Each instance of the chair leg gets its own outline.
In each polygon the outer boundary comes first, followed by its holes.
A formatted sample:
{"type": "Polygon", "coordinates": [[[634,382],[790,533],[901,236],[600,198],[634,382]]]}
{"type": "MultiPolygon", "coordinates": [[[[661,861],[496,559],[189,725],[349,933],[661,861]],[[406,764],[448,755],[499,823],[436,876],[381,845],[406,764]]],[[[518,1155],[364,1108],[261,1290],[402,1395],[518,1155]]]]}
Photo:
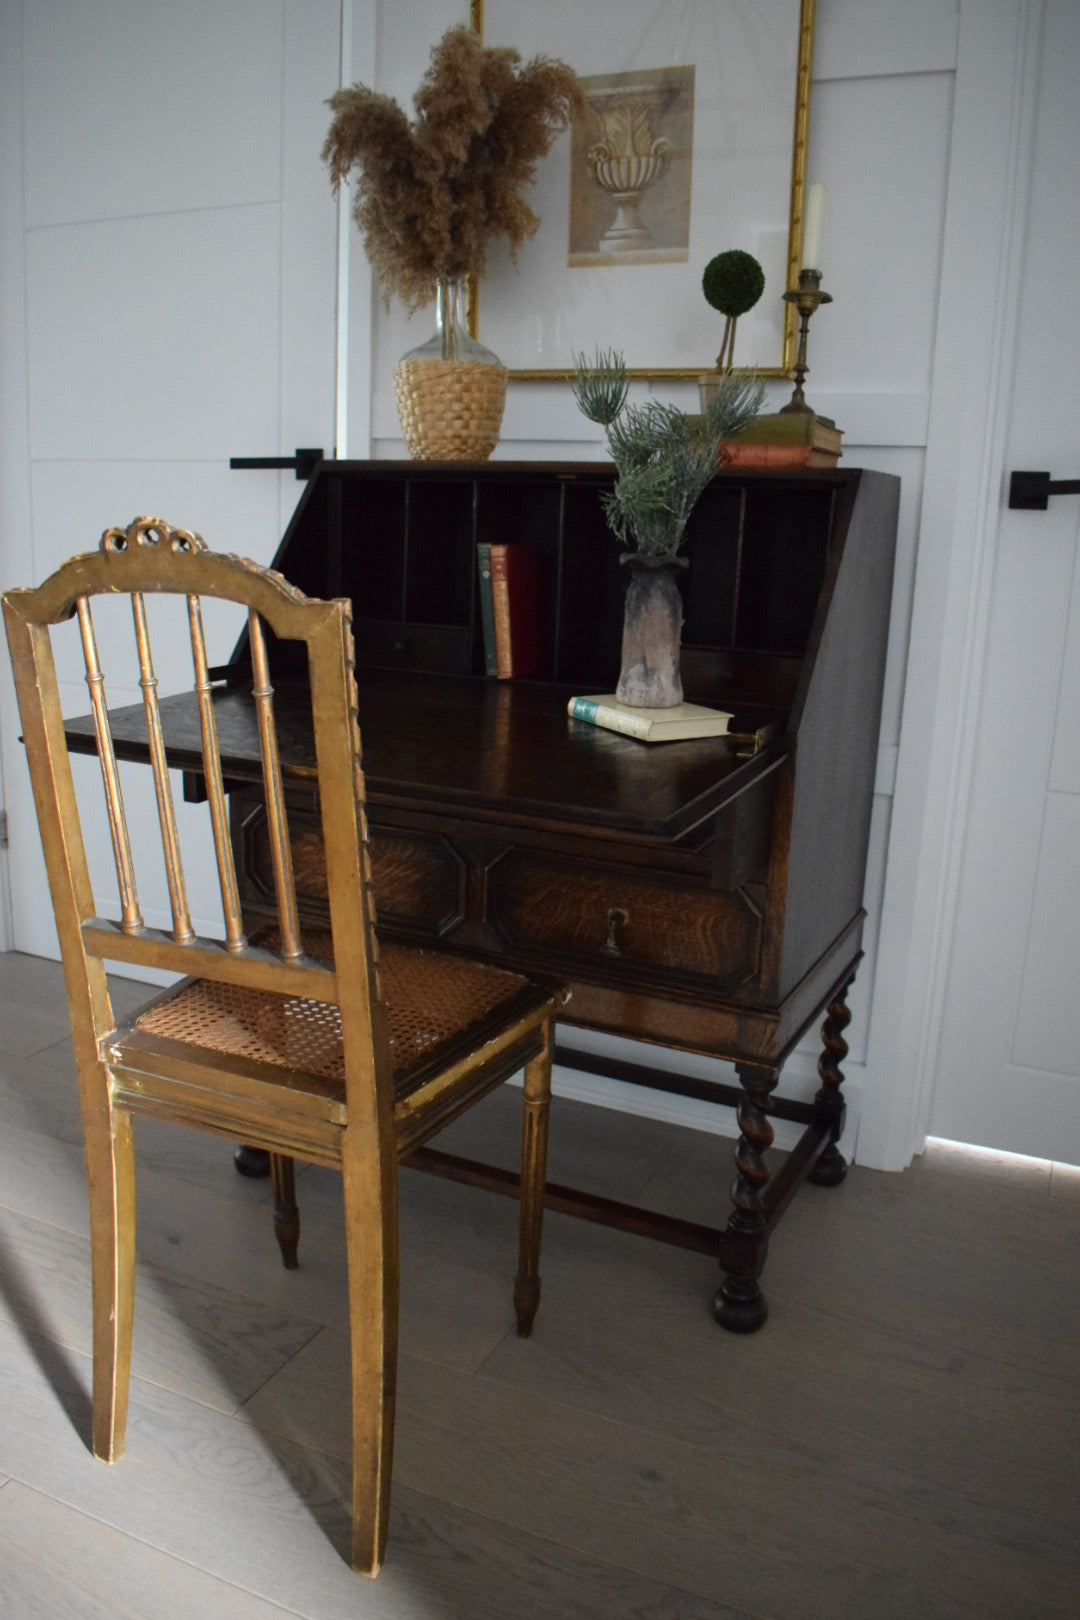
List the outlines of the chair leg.
{"type": "Polygon", "coordinates": [[[295,1169],[294,1160],[288,1156],[270,1153],[269,1162],[274,1204],[274,1230],[282,1255],[284,1267],[288,1269],[296,1269],[298,1265],[298,1244],[300,1232],[300,1218],[295,1196],[295,1169]]]}
{"type": "Polygon", "coordinates": [[[352,1473],[352,1568],[369,1577],[377,1576],[384,1560],[388,1527],[393,1453],[399,1297],[397,1184],[395,1161],[381,1171],[371,1166],[343,1166],[350,1320],[353,1442],[352,1473]]]}
{"type": "Polygon", "coordinates": [[[89,1193],[92,1280],[93,1346],[92,1451],[97,1458],[112,1463],[122,1455],[125,1443],[130,1373],[134,1290],[134,1261],[135,1193],[133,1139],[130,1114],[118,1111],[87,1127],[84,1137],[89,1193]]]}
{"type": "Polygon", "coordinates": [[[551,1024],[545,1026],[543,1051],[525,1066],[524,1079],[520,1205],[519,1266],[514,1288],[514,1298],[518,1337],[529,1337],[540,1299],[539,1261],[546,1175],[546,1161],[551,1085],[551,1024]]]}

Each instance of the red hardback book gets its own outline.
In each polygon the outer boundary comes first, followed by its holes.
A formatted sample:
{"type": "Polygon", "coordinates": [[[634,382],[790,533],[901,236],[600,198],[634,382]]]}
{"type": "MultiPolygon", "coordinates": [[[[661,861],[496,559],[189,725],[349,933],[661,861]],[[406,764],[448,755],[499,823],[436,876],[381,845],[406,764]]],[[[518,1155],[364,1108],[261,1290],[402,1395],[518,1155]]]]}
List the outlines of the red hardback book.
{"type": "Polygon", "coordinates": [[[835,452],[806,445],[770,443],[745,443],[737,441],[721,441],[716,462],[720,468],[776,469],[835,466],[839,457],[835,452]]]}
{"type": "Polygon", "coordinates": [[[523,543],[491,544],[490,560],[496,651],[496,673],[498,678],[540,678],[546,673],[546,642],[542,560],[538,550],[523,543]]]}

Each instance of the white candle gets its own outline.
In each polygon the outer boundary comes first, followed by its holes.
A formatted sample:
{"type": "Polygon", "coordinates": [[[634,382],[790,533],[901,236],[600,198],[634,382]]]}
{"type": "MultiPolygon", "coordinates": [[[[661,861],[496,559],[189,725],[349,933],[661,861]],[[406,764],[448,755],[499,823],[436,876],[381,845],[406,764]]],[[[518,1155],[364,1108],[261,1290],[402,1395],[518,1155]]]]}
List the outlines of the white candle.
{"type": "Polygon", "coordinates": [[[825,197],[825,186],[821,183],[810,186],[805,209],[801,265],[803,269],[821,270],[821,244],[825,197]]]}

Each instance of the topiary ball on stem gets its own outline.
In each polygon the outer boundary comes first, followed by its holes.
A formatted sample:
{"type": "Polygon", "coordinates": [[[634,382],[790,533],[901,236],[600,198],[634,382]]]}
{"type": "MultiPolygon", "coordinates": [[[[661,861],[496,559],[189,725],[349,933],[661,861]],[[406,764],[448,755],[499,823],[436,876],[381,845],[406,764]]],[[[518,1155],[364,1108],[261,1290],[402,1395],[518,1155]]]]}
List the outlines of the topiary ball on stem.
{"type": "Polygon", "coordinates": [[[725,325],[720,352],[717,358],[717,369],[721,371],[732,367],[736,320],[759,301],[765,286],[765,276],[759,262],[747,252],[735,249],[718,254],[706,265],[702,280],[703,291],[707,302],[725,316],[725,325]]]}
{"type": "Polygon", "coordinates": [[[750,254],[741,250],[729,250],[715,256],[706,266],[702,280],[703,291],[708,303],[726,316],[736,317],[746,312],[758,302],[764,289],[765,277],[759,262],[750,254]]]}

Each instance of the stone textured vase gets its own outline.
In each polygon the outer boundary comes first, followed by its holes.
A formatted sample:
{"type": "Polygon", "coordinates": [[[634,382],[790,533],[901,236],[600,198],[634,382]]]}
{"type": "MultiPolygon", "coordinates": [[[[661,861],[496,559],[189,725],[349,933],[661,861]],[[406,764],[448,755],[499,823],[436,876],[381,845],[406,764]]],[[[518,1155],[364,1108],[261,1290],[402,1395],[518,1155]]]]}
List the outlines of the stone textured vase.
{"type": "Polygon", "coordinates": [[[637,707],[667,708],[683,702],[680,662],[683,604],[676,579],[677,565],[674,559],[652,564],[638,555],[626,558],[631,573],[625,596],[621,668],[616,694],[620,702],[637,707]]]}
{"type": "Polygon", "coordinates": [[[394,369],[395,390],[404,439],[410,455],[417,459],[440,461],[482,461],[489,458],[498,440],[505,401],[507,371],[497,357],[469,334],[466,318],[466,279],[448,277],[438,280],[435,332],[428,342],[408,352],[394,369]]]}

